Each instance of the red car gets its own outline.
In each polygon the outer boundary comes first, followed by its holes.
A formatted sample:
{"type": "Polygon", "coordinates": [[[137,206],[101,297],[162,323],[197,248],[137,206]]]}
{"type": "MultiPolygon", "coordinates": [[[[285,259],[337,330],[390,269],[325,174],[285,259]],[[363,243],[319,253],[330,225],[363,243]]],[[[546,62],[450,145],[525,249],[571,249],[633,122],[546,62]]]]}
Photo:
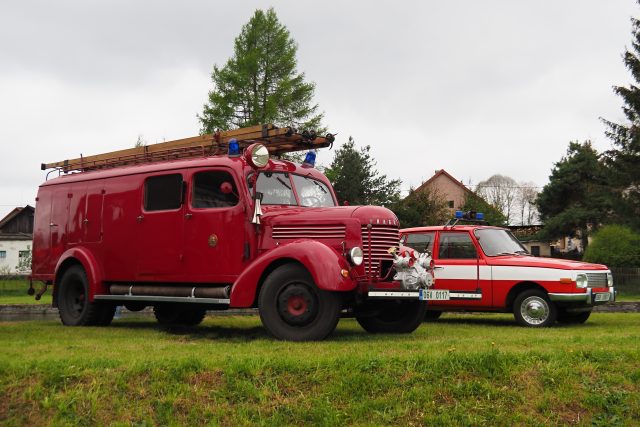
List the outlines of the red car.
{"type": "Polygon", "coordinates": [[[430,292],[431,299],[428,303],[427,319],[436,319],[445,311],[467,311],[512,312],[520,325],[532,327],[552,326],[557,321],[567,323],[583,323],[588,319],[594,306],[615,301],[612,273],[605,265],[587,263],[567,260],[533,257],[507,229],[482,225],[457,225],[454,221],[453,225],[410,228],[401,230],[401,244],[421,252],[428,251],[432,252],[435,265],[435,292],[430,292]]]}

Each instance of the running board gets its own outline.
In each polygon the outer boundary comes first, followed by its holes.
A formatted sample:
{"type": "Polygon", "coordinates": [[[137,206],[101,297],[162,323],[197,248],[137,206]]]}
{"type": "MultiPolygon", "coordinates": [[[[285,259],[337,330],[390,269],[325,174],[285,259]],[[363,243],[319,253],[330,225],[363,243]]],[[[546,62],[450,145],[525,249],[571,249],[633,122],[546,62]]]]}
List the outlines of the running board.
{"type": "Polygon", "coordinates": [[[100,301],[129,301],[152,302],[166,302],[189,303],[224,305],[230,305],[230,299],[212,298],[181,297],[155,296],[131,295],[96,295],[93,299],[100,301]]]}

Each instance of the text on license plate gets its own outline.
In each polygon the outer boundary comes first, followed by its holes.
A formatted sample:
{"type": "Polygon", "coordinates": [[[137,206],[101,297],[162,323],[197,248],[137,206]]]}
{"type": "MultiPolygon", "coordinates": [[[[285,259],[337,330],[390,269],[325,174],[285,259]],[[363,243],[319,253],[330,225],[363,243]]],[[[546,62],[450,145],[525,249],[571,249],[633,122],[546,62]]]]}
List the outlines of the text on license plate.
{"type": "Polygon", "coordinates": [[[426,290],[421,288],[419,296],[420,300],[450,300],[449,290],[438,290],[430,289],[426,290]]]}
{"type": "Polygon", "coordinates": [[[610,294],[608,293],[596,293],[595,296],[595,301],[608,301],[610,298],[610,294]]]}

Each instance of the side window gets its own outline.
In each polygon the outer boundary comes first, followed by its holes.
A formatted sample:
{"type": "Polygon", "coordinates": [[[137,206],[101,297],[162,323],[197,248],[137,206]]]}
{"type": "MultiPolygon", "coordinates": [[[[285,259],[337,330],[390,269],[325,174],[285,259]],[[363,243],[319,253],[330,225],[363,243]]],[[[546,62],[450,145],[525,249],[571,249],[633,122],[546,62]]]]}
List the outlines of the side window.
{"type": "Polygon", "coordinates": [[[207,171],[205,172],[199,172],[194,175],[192,189],[193,187],[192,199],[191,204],[193,208],[219,208],[235,206],[239,202],[238,192],[233,178],[229,172],[223,171],[207,171]]]}
{"type": "Polygon", "coordinates": [[[153,211],[178,209],[181,205],[182,201],[183,181],[181,174],[172,174],[168,175],[156,176],[146,179],[144,186],[144,207],[145,211],[153,211]]]}
{"type": "Polygon", "coordinates": [[[409,247],[414,249],[417,251],[422,253],[428,251],[433,253],[433,247],[435,232],[430,232],[428,233],[420,233],[408,234],[405,240],[404,244],[409,247]]]}
{"type": "Polygon", "coordinates": [[[469,234],[465,232],[441,232],[439,242],[439,259],[473,259],[477,258],[477,252],[469,234]]]}

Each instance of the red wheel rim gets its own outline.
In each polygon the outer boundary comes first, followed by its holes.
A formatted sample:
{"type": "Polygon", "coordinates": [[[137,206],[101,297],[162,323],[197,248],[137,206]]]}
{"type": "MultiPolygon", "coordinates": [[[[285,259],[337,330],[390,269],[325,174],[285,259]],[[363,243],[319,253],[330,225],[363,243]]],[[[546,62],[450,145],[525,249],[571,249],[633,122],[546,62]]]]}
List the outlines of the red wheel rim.
{"type": "Polygon", "coordinates": [[[288,298],[287,303],[287,310],[291,315],[295,316],[299,316],[306,312],[308,308],[308,302],[300,295],[293,295],[288,298]]]}

